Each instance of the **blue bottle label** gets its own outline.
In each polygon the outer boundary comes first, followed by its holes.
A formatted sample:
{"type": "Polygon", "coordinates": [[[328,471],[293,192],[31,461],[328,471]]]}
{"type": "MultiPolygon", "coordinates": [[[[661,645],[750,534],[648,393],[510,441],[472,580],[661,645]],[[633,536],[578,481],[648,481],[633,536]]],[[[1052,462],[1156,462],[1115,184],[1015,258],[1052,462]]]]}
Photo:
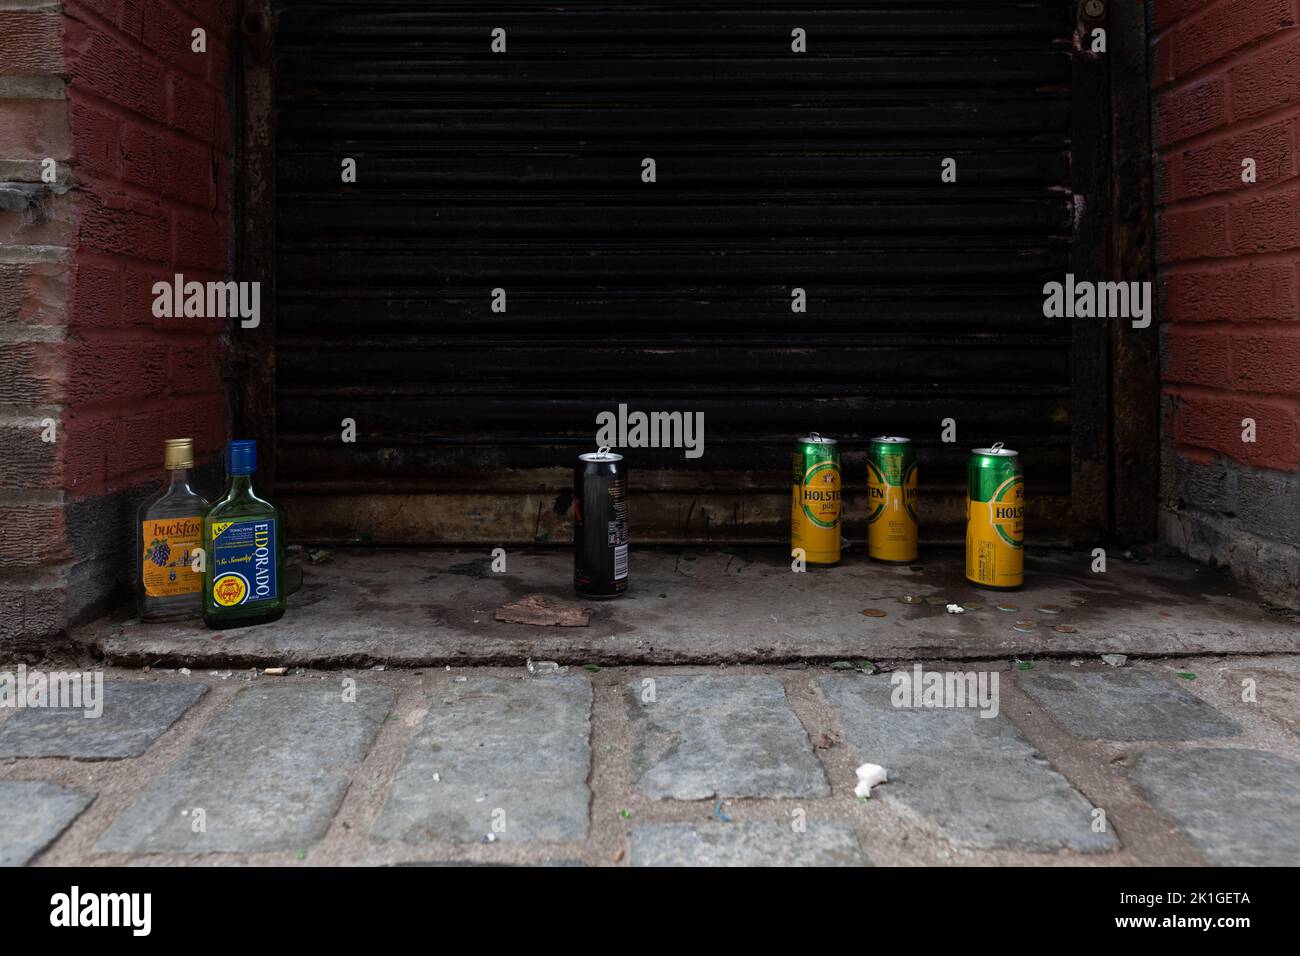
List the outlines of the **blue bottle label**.
{"type": "Polygon", "coordinates": [[[276,521],[272,518],[231,522],[213,522],[212,527],[212,586],[214,603],[224,608],[275,599],[279,594],[276,570],[276,521]]]}

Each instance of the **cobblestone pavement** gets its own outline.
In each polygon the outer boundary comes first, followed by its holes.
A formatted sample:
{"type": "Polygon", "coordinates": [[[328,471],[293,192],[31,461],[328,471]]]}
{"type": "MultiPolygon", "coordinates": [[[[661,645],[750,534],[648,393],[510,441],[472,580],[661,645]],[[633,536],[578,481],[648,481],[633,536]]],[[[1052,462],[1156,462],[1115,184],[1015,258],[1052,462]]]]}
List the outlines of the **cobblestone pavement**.
{"type": "MultiPolygon", "coordinates": [[[[89,719],[78,709],[0,706],[0,864],[390,864],[479,863],[568,865],[1293,864],[1300,860],[1300,656],[1275,655],[1136,661],[1117,669],[1094,659],[1045,663],[906,663],[894,674],[827,666],[574,667],[538,677],[520,668],[305,670],[274,677],[257,671],[104,670],[103,715],[89,719]],[[870,761],[890,772],[869,800],[854,796],[855,768],[870,761]],[[979,672],[985,683],[947,680],[947,696],[926,695],[928,675],[979,672]],[[952,694],[966,687],[968,706],[950,707],[952,694]]],[[[26,679],[75,668],[29,668],[26,679]]]]}

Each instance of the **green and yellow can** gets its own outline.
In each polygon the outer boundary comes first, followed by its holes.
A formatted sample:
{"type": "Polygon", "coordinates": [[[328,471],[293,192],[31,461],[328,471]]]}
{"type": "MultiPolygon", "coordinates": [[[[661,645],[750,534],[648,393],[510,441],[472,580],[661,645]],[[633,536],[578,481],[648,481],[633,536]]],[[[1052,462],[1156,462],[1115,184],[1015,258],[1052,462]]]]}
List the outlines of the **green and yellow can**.
{"type": "Polygon", "coordinates": [[[966,578],[972,582],[985,588],[1014,589],[1023,585],[1024,503],[1024,483],[1020,458],[1017,452],[1004,448],[1000,442],[988,448],[974,449],[968,463],[966,554],[966,578]]]}
{"type": "Polygon", "coordinates": [[[917,473],[915,453],[909,438],[882,436],[871,439],[867,461],[869,514],[868,551],[870,559],[886,563],[904,564],[914,562],[918,557],[917,473]]]}
{"type": "Polygon", "coordinates": [[[792,549],[803,549],[806,563],[816,565],[835,565],[841,560],[841,510],[842,476],[838,442],[814,433],[796,440],[793,458],[792,511],[791,539],[792,549]]]}

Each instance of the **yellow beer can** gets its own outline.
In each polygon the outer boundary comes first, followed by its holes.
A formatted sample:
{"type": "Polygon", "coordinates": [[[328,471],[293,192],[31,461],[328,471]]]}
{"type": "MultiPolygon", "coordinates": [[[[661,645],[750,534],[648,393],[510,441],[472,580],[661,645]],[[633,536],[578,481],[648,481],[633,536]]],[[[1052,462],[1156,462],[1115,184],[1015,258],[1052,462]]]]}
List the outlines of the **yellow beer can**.
{"type": "Polygon", "coordinates": [[[796,439],[793,461],[791,545],[792,549],[803,549],[806,563],[816,565],[835,565],[841,560],[841,507],[842,477],[838,442],[815,433],[796,439]]]}
{"type": "Polygon", "coordinates": [[[869,504],[868,549],[869,557],[880,562],[902,564],[914,562],[918,557],[917,471],[914,450],[909,438],[881,436],[871,439],[868,457],[868,498],[869,504]]]}
{"type": "Polygon", "coordinates": [[[985,588],[1014,589],[1023,585],[1024,546],[1024,484],[1021,463],[1017,452],[1006,448],[999,442],[988,448],[974,449],[968,463],[968,476],[966,550],[966,578],[972,582],[985,588]]]}

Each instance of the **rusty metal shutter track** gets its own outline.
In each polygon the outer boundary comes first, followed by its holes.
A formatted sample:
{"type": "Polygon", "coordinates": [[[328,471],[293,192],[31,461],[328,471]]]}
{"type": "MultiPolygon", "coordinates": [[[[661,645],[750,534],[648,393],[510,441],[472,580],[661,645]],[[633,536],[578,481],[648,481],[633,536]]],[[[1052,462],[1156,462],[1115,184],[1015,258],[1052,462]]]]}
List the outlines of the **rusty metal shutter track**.
{"type": "MultiPolygon", "coordinates": [[[[677,500],[663,520],[642,515],[643,538],[780,538],[770,498],[787,494],[789,439],[812,428],[843,437],[850,469],[859,467],[864,439],[883,430],[917,436],[934,537],[952,533],[964,448],[996,438],[1025,451],[1038,527],[1066,525],[1069,502],[1070,330],[1041,316],[1041,283],[1068,270],[1071,237],[1069,4],[1009,2],[818,3],[815,10],[748,5],[323,2],[281,2],[276,31],[277,135],[277,463],[280,493],[293,499],[306,532],[325,539],[363,536],[375,509],[349,509],[369,495],[517,495],[561,493],[571,456],[591,443],[596,413],[626,401],[633,409],[704,411],[707,453],[699,462],[652,449],[634,452],[637,486],[677,500]],[[768,497],[770,506],[702,516],[688,503],[700,493],[716,511],[730,498],[768,497]],[[939,421],[958,419],[959,447],[938,444],[939,421]],[[357,159],[359,185],[340,183],[342,157],[357,159]],[[791,314],[790,289],[807,289],[808,314],[791,314]],[[958,183],[939,182],[941,158],[958,160],[958,183]],[[490,53],[489,32],[507,29],[508,54],[490,53]],[[808,31],[808,54],[789,52],[793,27],[808,31]],[[488,310],[493,287],[508,290],[508,313],[488,310]],[[339,442],[339,421],[357,420],[358,443],[339,442]],[[656,158],[658,183],[640,182],[642,157],[656,158]]],[[[446,524],[438,532],[380,520],[384,541],[477,536],[446,524]]]]}

